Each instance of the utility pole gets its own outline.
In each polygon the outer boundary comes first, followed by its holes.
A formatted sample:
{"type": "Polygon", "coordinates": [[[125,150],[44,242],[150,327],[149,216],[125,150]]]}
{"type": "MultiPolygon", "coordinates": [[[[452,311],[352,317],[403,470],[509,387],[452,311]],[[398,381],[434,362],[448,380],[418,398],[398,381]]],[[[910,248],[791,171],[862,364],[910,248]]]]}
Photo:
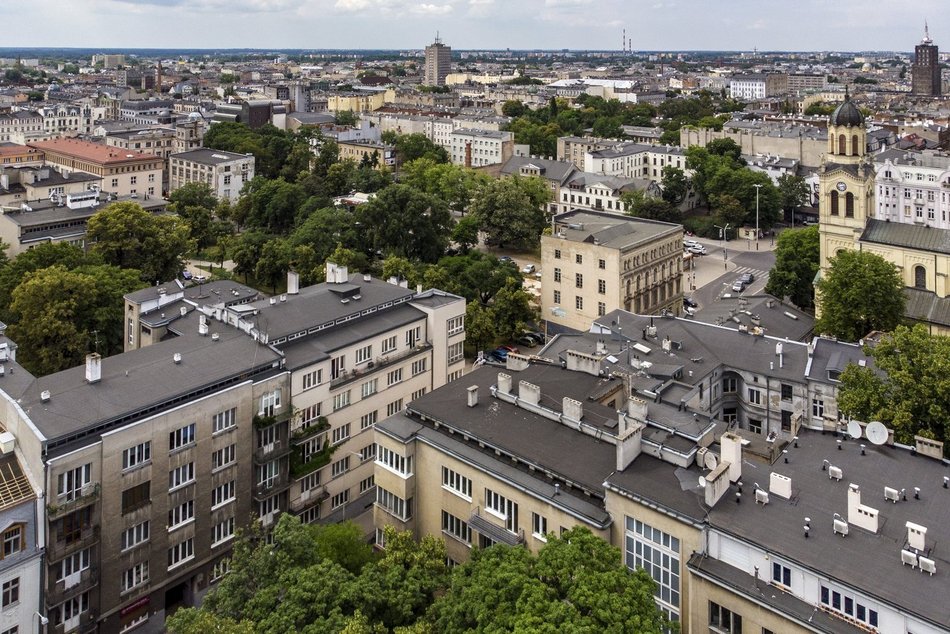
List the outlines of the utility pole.
{"type": "Polygon", "coordinates": [[[759,250],[759,242],[758,244],[759,236],[759,192],[763,184],[755,184],[753,185],[756,189],[756,227],[755,232],[756,249],[759,250]]]}

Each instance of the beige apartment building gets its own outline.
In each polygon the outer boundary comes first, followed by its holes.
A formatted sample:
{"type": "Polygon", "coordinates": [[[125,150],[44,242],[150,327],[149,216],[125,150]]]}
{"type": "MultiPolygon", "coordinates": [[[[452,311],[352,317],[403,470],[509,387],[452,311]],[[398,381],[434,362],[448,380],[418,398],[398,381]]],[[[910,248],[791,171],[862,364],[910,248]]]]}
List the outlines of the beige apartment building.
{"type": "Polygon", "coordinates": [[[104,190],[118,196],[160,196],[162,192],[162,177],[165,161],[159,157],[132,150],[126,150],[105,145],[76,139],[55,139],[27,144],[31,147],[44,152],[46,163],[56,167],[63,175],[76,171],[88,173],[102,178],[102,186],[104,190]]]}
{"type": "Polygon", "coordinates": [[[554,217],[554,234],[541,237],[542,318],[551,324],[575,330],[587,330],[596,318],[619,308],[639,314],[679,313],[682,308],[682,226],[673,224],[628,217],[604,212],[575,210],[554,217]]]}
{"type": "Polygon", "coordinates": [[[163,160],[163,179],[162,192],[168,192],[168,158],[175,151],[176,130],[169,128],[150,128],[152,129],[114,132],[106,135],[105,141],[108,146],[156,156],[163,160]]]}
{"type": "Polygon", "coordinates": [[[220,150],[214,150],[202,148],[169,155],[168,161],[169,181],[169,193],[173,192],[185,185],[194,182],[207,184],[215,196],[220,200],[237,201],[245,184],[255,176],[255,157],[251,154],[242,154],[220,150]]]}

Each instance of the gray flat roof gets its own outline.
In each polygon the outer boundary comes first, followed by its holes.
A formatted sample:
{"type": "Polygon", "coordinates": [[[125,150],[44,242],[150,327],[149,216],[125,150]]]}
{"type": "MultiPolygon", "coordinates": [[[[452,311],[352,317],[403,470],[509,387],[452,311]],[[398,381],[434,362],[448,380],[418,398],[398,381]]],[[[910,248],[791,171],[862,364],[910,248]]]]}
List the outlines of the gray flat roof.
{"type": "Polygon", "coordinates": [[[584,210],[574,210],[554,216],[559,235],[567,241],[595,243],[608,248],[623,249],[651,241],[662,236],[683,231],[681,225],[620,215],[584,210]]]}
{"type": "Polygon", "coordinates": [[[195,162],[209,165],[213,165],[231,162],[237,160],[253,160],[253,156],[232,152],[220,150],[206,149],[202,148],[179,153],[171,154],[169,158],[195,162]]]}
{"type": "Polygon", "coordinates": [[[696,321],[724,326],[731,329],[738,329],[740,324],[752,328],[756,325],[753,321],[754,316],[758,317],[758,324],[769,335],[780,338],[786,338],[796,341],[806,341],[810,336],[814,328],[814,317],[792,305],[782,303],[780,299],[764,293],[759,295],[742,295],[741,299],[737,296],[723,297],[701,308],[692,318],[696,321]]]}
{"type": "Polygon", "coordinates": [[[74,209],[64,206],[57,206],[48,200],[27,203],[33,211],[6,212],[1,216],[20,226],[36,226],[75,219],[86,220],[112,202],[135,202],[141,206],[147,211],[163,211],[168,203],[160,197],[153,197],[146,199],[141,197],[119,196],[110,201],[105,193],[100,193],[98,206],[74,209]]]}

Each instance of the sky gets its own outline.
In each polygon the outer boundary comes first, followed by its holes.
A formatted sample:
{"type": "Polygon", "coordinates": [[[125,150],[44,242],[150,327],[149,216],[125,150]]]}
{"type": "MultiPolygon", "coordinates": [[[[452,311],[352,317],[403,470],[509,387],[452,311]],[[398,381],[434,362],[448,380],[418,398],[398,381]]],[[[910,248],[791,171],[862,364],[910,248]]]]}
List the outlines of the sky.
{"type": "Polygon", "coordinates": [[[425,47],[438,33],[444,43],[456,49],[621,49],[624,28],[634,50],[765,50],[829,51],[910,50],[920,41],[926,19],[935,43],[950,51],[950,15],[946,0],[871,2],[867,0],[589,0],[46,0],[39,2],[0,0],[0,47],[205,48],[412,49],[425,47]]]}

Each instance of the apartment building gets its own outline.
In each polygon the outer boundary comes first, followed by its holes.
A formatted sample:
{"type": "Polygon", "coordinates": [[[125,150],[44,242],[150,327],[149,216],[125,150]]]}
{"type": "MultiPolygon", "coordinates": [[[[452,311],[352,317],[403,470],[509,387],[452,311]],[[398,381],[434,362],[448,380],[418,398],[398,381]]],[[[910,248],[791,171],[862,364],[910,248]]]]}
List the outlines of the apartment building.
{"type": "Polygon", "coordinates": [[[65,175],[49,167],[8,167],[0,166],[0,206],[16,206],[29,201],[44,201],[51,198],[55,199],[66,195],[83,193],[93,186],[101,186],[101,178],[93,175],[76,172],[65,175]]]}
{"type": "Polygon", "coordinates": [[[41,506],[38,502],[37,491],[37,481],[24,469],[16,450],[16,437],[4,430],[0,435],[0,513],[0,536],[3,546],[0,556],[0,632],[33,632],[38,625],[36,615],[42,608],[38,591],[42,573],[42,545],[39,540],[41,536],[38,522],[41,506]]]}
{"type": "Polygon", "coordinates": [[[43,138],[45,135],[43,115],[38,112],[22,110],[6,113],[0,113],[0,142],[18,142],[24,138],[43,138]]]}
{"type": "Polygon", "coordinates": [[[945,564],[938,546],[946,531],[947,505],[926,502],[926,489],[939,500],[946,465],[940,444],[919,438],[913,452],[855,422],[849,435],[835,415],[814,426],[797,423],[760,432],[722,418],[737,372],[747,376],[749,387],[775,390],[767,396],[784,410],[805,407],[814,387],[809,372],[838,372],[847,364],[868,359],[830,339],[778,349],[784,340],[671,318],[651,319],[617,311],[597,321],[591,333],[558,336],[534,359],[511,353],[504,369],[481,367],[456,382],[414,401],[405,411],[377,424],[375,521],[379,534],[386,525],[444,537],[450,560],[466,561],[473,546],[520,545],[537,551],[549,535],[582,524],[620,549],[629,568],[644,568],[654,580],[656,604],[685,631],[854,632],[943,632],[950,608],[927,598],[947,590],[938,568],[945,564]],[[920,500],[902,501],[899,488],[921,487],[920,500]],[[901,583],[879,584],[884,577],[901,583]]]}
{"type": "Polygon", "coordinates": [[[505,163],[514,153],[514,138],[512,132],[504,131],[482,130],[457,128],[449,136],[449,150],[450,159],[453,164],[471,167],[479,167],[505,163]]]}
{"type": "Polygon", "coordinates": [[[691,171],[686,170],[686,158],[684,149],[677,146],[646,145],[622,142],[603,149],[594,149],[586,153],[584,159],[584,170],[595,174],[658,181],[662,180],[664,167],[670,166],[683,170],[689,175],[691,171]]]}
{"type": "Polygon", "coordinates": [[[891,149],[874,155],[875,182],[876,190],[874,218],[882,220],[946,229],[950,229],[948,214],[950,210],[950,155],[934,151],[910,151],[891,149]]]}
{"type": "Polygon", "coordinates": [[[0,147],[0,167],[4,168],[9,167],[29,166],[34,167],[42,166],[45,160],[45,156],[43,152],[27,146],[17,145],[4,145],[0,147]]]}
{"type": "Polygon", "coordinates": [[[424,81],[425,85],[436,86],[444,85],[447,76],[451,71],[451,62],[452,58],[451,47],[444,45],[437,36],[435,41],[425,48],[424,57],[424,81]]]}
{"type": "Polygon", "coordinates": [[[394,146],[368,138],[358,138],[350,140],[337,140],[340,160],[352,160],[358,163],[369,162],[377,171],[386,167],[393,168],[397,161],[396,152],[394,146]]]}
{"type": "Polygon", "coordinates": [[[161,127],[130,131],[116,131],[105,136],[105,142],[108,146],[156,156],[163,159],[162,193],[168,192],[169,183],[168,164],[168,158],[175,150],[175,142],[178,136],[176,130],[170,128],[161,127]]]}
{"type": "Polygon", "coordinates": [[[640,314],[657,314],[667,311],[678,315],[682,308],[682,226],[674,224],[628,217],[605,212],[577,210],[554,216],[554,234],[541,237],[542,292],[541,297],[542,317],[550,326],[585,331],[595,319],[609,312],[620,308],[640,314]]]}
{"type": "Polygon", "coordinates": [[[95,175],[102,178],[104,189],[117,196],[142,195],[154,196],[161,195],[162,176],[164,161],[159,157],[139,152],[110,147],[106,145],[75,139],[54,139],[27,144],[33,148],[44,152],[46,163],[57,168],[64,175],[77,171],[95,175]]]}
{"type": "Polygon", "coordinates": [[[730,98],[740,100],[751,101],[783,94],[788,91],[788,75],[781,73],[769,73],[765,74],[738,75],[733,76],[729,82],[729,88],[730,98]]]}
{"type": "Polygon", "coordinates": [[[169,155],[169,192],[173,192],[185,185],[193,182],[206,183],[218,199],[233,201],[237,200],[245,183],[254,178],[255,170],[255,157],[250,154],[242,154],[220,150],[196,149],[190,151],[169,155]]]}

